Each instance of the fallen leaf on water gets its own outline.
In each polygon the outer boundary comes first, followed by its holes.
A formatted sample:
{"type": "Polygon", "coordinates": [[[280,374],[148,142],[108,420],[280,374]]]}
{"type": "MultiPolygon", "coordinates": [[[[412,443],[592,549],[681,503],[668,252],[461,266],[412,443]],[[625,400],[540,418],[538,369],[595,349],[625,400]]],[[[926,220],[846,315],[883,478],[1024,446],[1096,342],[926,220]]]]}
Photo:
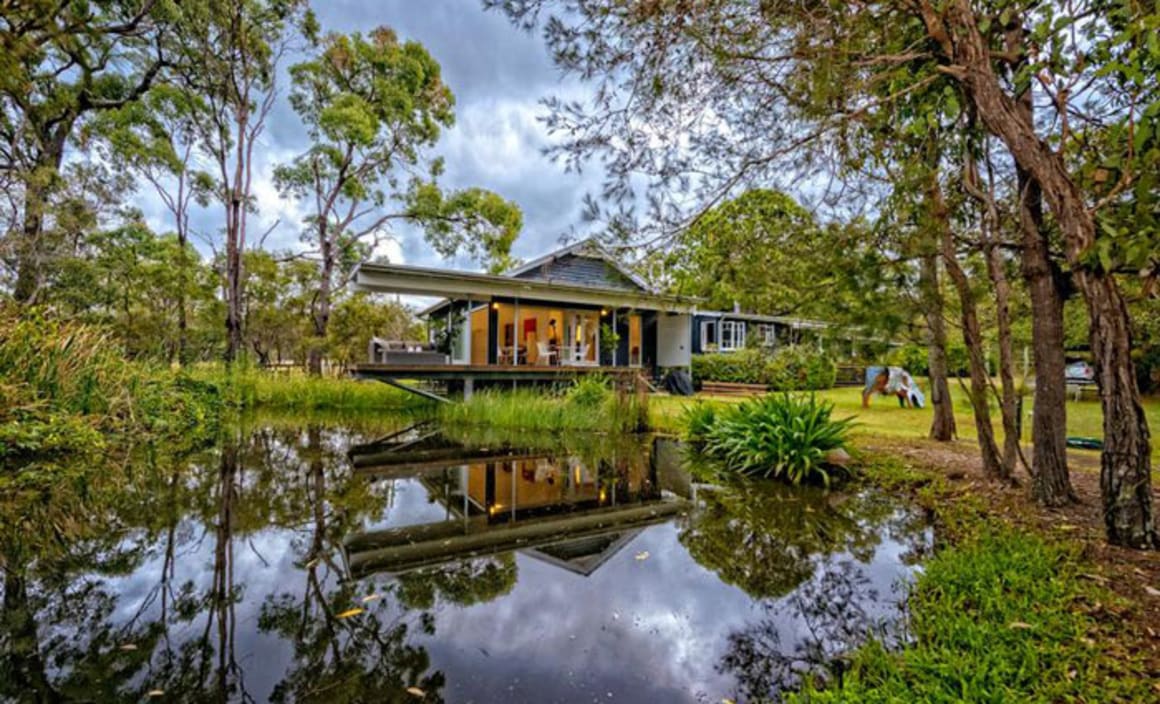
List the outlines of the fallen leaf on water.
{"type": "Polygon", "coordinates": [[[336,618],[343,619],[355,616],[360,614],[364,612],[364,609],[355,607],[355,608],[349,609],[338,614],[336,618]]]}
{"type": "Polygon", "coordinates": [[[647,551],[643,551],[635,554],[635,559],[639,561],[647,560],[651,554],[647,551]]]}
{"type": "Polygon", "coordinates": [[[376,594],[373,594],[362,597],[362,603],[366,603],[380,599],[382,595],[376,594]]]}
{"type": "Polygon", "coordinates": [[[406,692],[412,695],[420,698],[425,697],[425,691],[417,687],[413,686],[407,688],[406,692]]]}
{"type": "Polygon", "coordinates": [[[1009,628],[1016,629],[1031,629],[1033,625],[1023,622],[1017,621],[1009,624],[1009,628]]]}
{"type": "Polygon", "coordinates": [[[311,569],[316,566],[319,562],[319,558],[313,558],[305,564],[305,569],[311,569]]]}
{"type": "Polygon", "coordinates": [[[120,646],[120,650],[125,651],[133,651],[137,650],[137,645],[133,644],[124,644],[120,646]]]}
{"type": "Polygon", "coordinates": [[[733,700],[726,698],[722,700],[722,704],[735,704],[734,700],[733,700]]]}
{"type": "Polygon", "coordinates": [[[164,695],[164,691],[160,689],[150,690],[147,694],[147,696],[152,697],[159,697],[164,695]]]}

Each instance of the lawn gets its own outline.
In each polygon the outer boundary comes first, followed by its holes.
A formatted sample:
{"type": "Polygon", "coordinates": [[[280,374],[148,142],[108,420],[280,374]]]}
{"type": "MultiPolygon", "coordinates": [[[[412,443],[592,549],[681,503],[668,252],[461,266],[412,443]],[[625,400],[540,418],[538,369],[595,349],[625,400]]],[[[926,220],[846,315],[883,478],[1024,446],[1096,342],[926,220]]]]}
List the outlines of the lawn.
{"type": "MultiPolygon", "coordinates": [[[[856,417],[855,436],[910,438],[925,437],[930,427],[932,412],[929,406],[924,409],[901,409],[893,398],[876,396],[868,410],[861,407],[861,387],[844,387],[817,392],[818,396],[832,402],[835,407],[834,417],[856,417]]],[[[1099,400],[1088,396],[1084,401],[1068,401],[1068,436],[1102,437],[1102,416],[1099,400]]],[[[657,395],[650,398],[650,417],[655,428],[666,432],[680,432],[680,414],[694,399],[657,395]]],[[[959,438],[974,439],[976,435],[973,418],[963,389],[952,387],[959,438]]],[[[1153,435],[1160,426],[1160,397],[1147,397],[1143,403],[1153,435]]],[[[1028,398],[1024,410],[1025,416],[1023,428],[1025,442],[1030,442],[1032,404],[1028,398]]],[[[741,399],[730,397],[698,396],[694,398],[718,402],[736,402],[741,399]]],[[[1160,443],[1153,442],[1153,462],[1160,465],[1160,443]]],[[[998,411],[995,407],[993,420],[1000,442],[1002,437],[998,411]]]]}

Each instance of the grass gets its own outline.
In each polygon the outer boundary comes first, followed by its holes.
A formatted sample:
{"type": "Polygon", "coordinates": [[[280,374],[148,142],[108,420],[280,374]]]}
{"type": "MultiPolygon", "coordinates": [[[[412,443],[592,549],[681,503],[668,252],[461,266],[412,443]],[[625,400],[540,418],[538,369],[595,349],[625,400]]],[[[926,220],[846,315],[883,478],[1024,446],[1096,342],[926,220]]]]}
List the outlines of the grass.
{"type": "Polygon", "coordinates": [[[637,432],[645,427],[648,411],[648,398],[616,393],[609,389],[606,382],[589,375],[581,379],[563,393],[546,393],[538,390],[486,391],[477,393],[462,403],[446,404],[438,407],[438,417],[445,425],[484,426],[516,430],[543,432],[576,431],[610,433],[637,432]]]}
{"type": "Polygon", "coordinates": [[[0,308],[0,459],[20,463],[38,458],[103,450],[109,438],[126,445],[140,439],[165,439],[173,443],[191,446],[212,437],[217,427],[222,406],[218,388],[165,368],[127,361],[121,349],[104,330],[93,326],[48,319],[35,312],[0,308]]]}
{"type": "MultiPolygon", "coordinates": [[[[851,433],[856,437],[884,437],[907,438],[926,437],[933,413],[929,406],[923,409],[901,409],[892,398],[876,397],[868,410],[861,407],[861,388],[844,387],[815,392],[819,398],[834,403],[834,418],[857,417],[857,424],[851,433]]],[[[660,431],[676,434],[682,433],[682,415],[687,407],[695,403],[696,399],[668,396],[655,396],[650,401],[650,425],[660,431]]],[[[1098,399],[1068,402],[1068,436],[1102,437],[1102,412],[1098,399]]],[[[952,387],[959,438],[973,440],[977,437],[972,415],[961,390],[952,387]]],[[[1145,412],[1151,428],[1160,430],[1160,397],[1144,398],[1145,412]]],[[[1025,408],[1024,441],[1030,442],[1030,413],[1033,409],[1029,398],[1025,408]]],[[[714,403],[737,403],[740,399],[729,397],[708,397],[714,403]]],[[[1160,443],[1153,442],[1153,464],[1160,464],[1160,443]]],[[[1000,441],[1002,437],[1001,423],[996,411],[993,421],[1000,441]]]]}
{"type": "Polygon", "coordinates": [[[809,689],[788,698],[794,702],[973,702],[1148,701],[1150,687],[1148,678],[1134,670],[1132,661],[1107,650],[1118,626],[1101,608],[1115,598],[1083,578],[1083,562],[1072,549],[1008,527],[986,530],[934,555],[925,565],[909,595],[906,645],[896,651],[875,640],[861,647],[848,657],[843,678],[829,688],[809,689]]]}
{"type": "Polygon", "coordinates": [[[936,516],[942,548],[928,560],[909,591],[901,648],[873,639],[841,658],[842,675],[811,683],[787,699],[797,702],[976,702],[1147,701],[1155,695],[1145,667],[1134,655],[1133,636],[1117,614],[1121,600],[1102,586],[1097,570],[1086,561],[1080,540],[1047,537],[997,518],[981,497],[952,488],[940,474],[885,457],[866,464],[865,479],[895,493],[909,493],[936,516]]]}
{"type": "Polygon", "coordinates": [[[241,368],[229,371],[217,365],[201,368],[194,373],[195,377],[220,386],[232,404],[247,409],[278,409],[409,412],[430,408],[431,403],[415,395],[381,383],[332,377],[312,377],[303,373],[295,374],[274,373],[254,368],[241,368]]]}

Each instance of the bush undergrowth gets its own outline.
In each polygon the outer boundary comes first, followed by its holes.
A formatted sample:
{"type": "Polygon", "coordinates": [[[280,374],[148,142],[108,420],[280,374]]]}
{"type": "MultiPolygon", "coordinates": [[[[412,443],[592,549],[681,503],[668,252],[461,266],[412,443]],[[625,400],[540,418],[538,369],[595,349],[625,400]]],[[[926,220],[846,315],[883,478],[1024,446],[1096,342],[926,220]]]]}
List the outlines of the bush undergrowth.
{"type": "Polygon", "coordinates": [[[164,437],[193,445],[212,436],[220,420],[221,400],[218,388],[171,370],[128,361],[114,339],[99,327],[47,319],[35,312],[0,311],[0,452],[0,458],[9,461],[101,449],[112,436],[123,442],[152,437],[164,437]]]}

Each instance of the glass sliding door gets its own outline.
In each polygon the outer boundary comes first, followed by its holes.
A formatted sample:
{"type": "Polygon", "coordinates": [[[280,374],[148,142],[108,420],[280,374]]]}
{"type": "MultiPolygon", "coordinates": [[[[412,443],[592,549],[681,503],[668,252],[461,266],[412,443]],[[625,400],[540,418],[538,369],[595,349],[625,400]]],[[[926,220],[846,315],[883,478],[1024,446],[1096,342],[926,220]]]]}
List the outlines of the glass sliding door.
{"type": "Polygon", "coordinates": [[[598,364],[599,346],[599,334],[600,318],[599,311],[578,311],[574,310],[564,312],[566,321],[564,339],[560,357],[562,364],[585,366],[594,366],[598,364]]]}

